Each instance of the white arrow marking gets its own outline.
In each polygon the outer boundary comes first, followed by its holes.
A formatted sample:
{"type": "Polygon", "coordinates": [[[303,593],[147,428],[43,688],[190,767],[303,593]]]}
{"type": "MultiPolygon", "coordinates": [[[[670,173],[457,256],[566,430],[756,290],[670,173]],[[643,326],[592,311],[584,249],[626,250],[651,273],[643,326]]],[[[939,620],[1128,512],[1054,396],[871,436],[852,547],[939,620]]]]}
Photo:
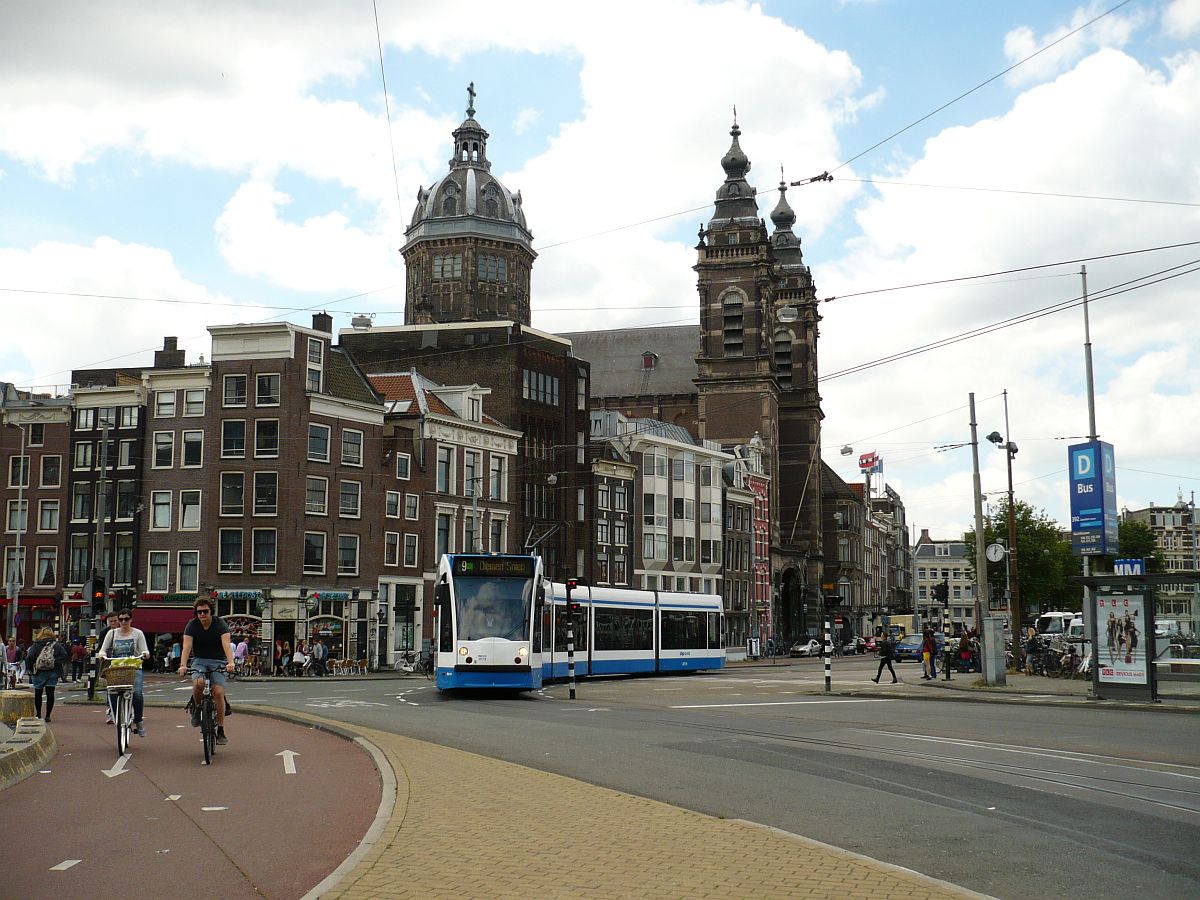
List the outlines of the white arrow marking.
{"type": "Polygon", "coordinates": [[[223,811],[228,809],[228,807],[222,806],[214,806],[212,807],[201,807],[202,811],[223,811]]]}
{"type": "Polygon", "coordinates": [[[125,773],[125,766],[132,755],[128,753],[120,757],[111,769],[105,770],[101,770],[107,777],[112,778],[125,773]]]}
{"type": "Polygon", "coordinates": [[[296,774],[295,757],[300,754],[290,750],[285,750],[274,755],[283,757],[284,770],[285,774],[296,774]]]}
{"type": "Polygon", "coordinates": [[[163,799],[170,801],[178,801],[182,795],[169,795],[163,799]]]}
{"type": "Polygon", "coordinates": [[[50,868],[50,871],[64,871],[83,861],[82,860],[76,859],[68,859],[50,868]]]}

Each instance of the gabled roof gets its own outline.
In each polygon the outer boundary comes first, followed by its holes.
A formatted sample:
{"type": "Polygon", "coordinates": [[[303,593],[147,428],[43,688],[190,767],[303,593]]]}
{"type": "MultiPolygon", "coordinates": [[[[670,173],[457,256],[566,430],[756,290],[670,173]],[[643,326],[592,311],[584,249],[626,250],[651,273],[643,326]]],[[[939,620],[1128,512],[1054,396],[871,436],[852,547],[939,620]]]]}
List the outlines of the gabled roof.
{"type": "Polygon", "coordinates": [[[369,404],[380,404],[383,398],[375,391],[366,377],[342,347],[330,345],[326,361],[326,392],[337,398],[369,404]]]}
{"type": "Polygon", "coordinates": [[[700,325],[634,328],[563,334],[573,345],[573,355],[591,363],[591,396],[598,397],[634,396],[699,393],[693,381],[698,375],[696,359],[700,349],[700,325]],[[647,353],[653,354],[652,367],[646,368],[645,357],[647,353]]]}
{"type": "Polygon", "coordinates": [[[861,500],[861,496],[853,490],[854,485],[848,484],[827,464],[822,459],[821,466],[821,492],[823,498],[829,498],[849,500],[861,500]]]}
{"type": "Polygon", "coordinates": [[[368,376],[369,381],[384,398],[389,413],[408,413],[423,415],[430,414],[458,418],[457,414],[431,390],[436,384],[413,370],[407,373],[393,374],[373,374],[368,376]]]}

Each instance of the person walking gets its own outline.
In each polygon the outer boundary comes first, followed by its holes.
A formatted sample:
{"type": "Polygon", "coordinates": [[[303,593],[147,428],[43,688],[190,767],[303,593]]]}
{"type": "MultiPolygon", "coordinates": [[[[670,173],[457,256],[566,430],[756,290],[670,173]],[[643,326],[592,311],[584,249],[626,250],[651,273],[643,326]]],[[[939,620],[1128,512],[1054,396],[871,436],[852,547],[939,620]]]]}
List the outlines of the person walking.
{"type": "Polygon", "coordinates": [[[923,638],[921,647],[923,674],[922,676],[923,680],[930,680],[934,677],[933,658],[936,648],[932,630],[927,627],[923,633],[923,638]]]}
{"type": "Polygon", "coordinates": [[[288,674],[292,663],[292,650],[290,641],[284,640],[282,647],[281,668],[282,674],[288,674]]]}
{"type": "Polygon", "coordinates": [[[81,640],[77,638],[73,642],[69,652],[69,656],[71,667],[71,681],[77,683],[81,680],[83,673],[87,656],[87,650],[81,640]]]}
{"type": "Polygon", "coordinates": [[[872,680],[878,684],[884,668],[886,666],[892,676],[892,684],[899,682],[893,667],[894,653],[894,645],[890,636],[885,634],[877,643],[880,661],[877,674],[872,680]]]}
{"type": "Polygon", "coordinates": [[[282,641],[278,639],[274,641],[272,665],[272,676],[280,676],[284,674],[282,667],[282,641]]]}
{"type": "Polygon", "coordinates": [[[59,680],[64,676],[63,668],[69,657],[68,651],[57,639],[52,629],[46,626],[38,632],[27,654],[27,664],[31,683],[34,689],[35,715],[42,719],[43,695],[45,696],[45,722],[50,724],[55,698],[55,690],[59,680]]]}

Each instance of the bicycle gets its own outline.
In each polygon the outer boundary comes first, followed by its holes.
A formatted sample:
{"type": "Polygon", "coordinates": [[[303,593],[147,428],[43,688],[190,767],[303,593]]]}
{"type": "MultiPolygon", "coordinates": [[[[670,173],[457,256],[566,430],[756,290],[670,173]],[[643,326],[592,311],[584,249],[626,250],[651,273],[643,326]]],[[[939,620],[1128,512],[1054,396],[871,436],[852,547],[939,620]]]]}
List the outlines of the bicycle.
{"type": "Polygon", "coordinates": [[[436,651],[430,650],[421,664],[422,672],[428,680],[434,680],[436,675],[436,651]]]}
{"type": "MultiPolygon", "coordinates": [[[[204,765],[210,765],[215,754],[217,732],[215,699],[212,693],[210,677],[206,671],[204,675],[204,690],[200,703],[200,727],[204,761],[204,765]]],[[[189,699],[184,710],[191,714],[195,707],[195,697],[189,699]]],[[[189,670],[192,678],[196,677],[195,670],[189,670]]]]}
{"type": "Polygon", "coordinates": [[[135,689],[137,673],[141,666],[142,661],[140,657],[119,657],[111,660],[105,675],[107,693],[114,698],[113,706],[118,756],[124,756],[129,747],[134,718],[133,695],[135,689]]]}
{"type": "Polygon", "coordinates": [[[394,671],[404,674],[412,674],[417,670],[418,661],[411,650],[405,650],[393,665],[394,671]]]}

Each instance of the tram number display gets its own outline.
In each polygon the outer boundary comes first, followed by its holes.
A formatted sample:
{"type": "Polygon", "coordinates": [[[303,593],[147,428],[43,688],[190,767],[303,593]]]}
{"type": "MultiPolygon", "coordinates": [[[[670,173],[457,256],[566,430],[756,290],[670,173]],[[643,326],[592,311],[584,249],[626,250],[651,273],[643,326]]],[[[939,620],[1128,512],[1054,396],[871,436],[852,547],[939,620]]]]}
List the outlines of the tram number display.
{"type": "Polygon", "coordinates": [[[472,577],[533,578],[535,562],[532,557],[505,558],[501,557],[460,557],[455,560],[455,574],[472,577]]]}

